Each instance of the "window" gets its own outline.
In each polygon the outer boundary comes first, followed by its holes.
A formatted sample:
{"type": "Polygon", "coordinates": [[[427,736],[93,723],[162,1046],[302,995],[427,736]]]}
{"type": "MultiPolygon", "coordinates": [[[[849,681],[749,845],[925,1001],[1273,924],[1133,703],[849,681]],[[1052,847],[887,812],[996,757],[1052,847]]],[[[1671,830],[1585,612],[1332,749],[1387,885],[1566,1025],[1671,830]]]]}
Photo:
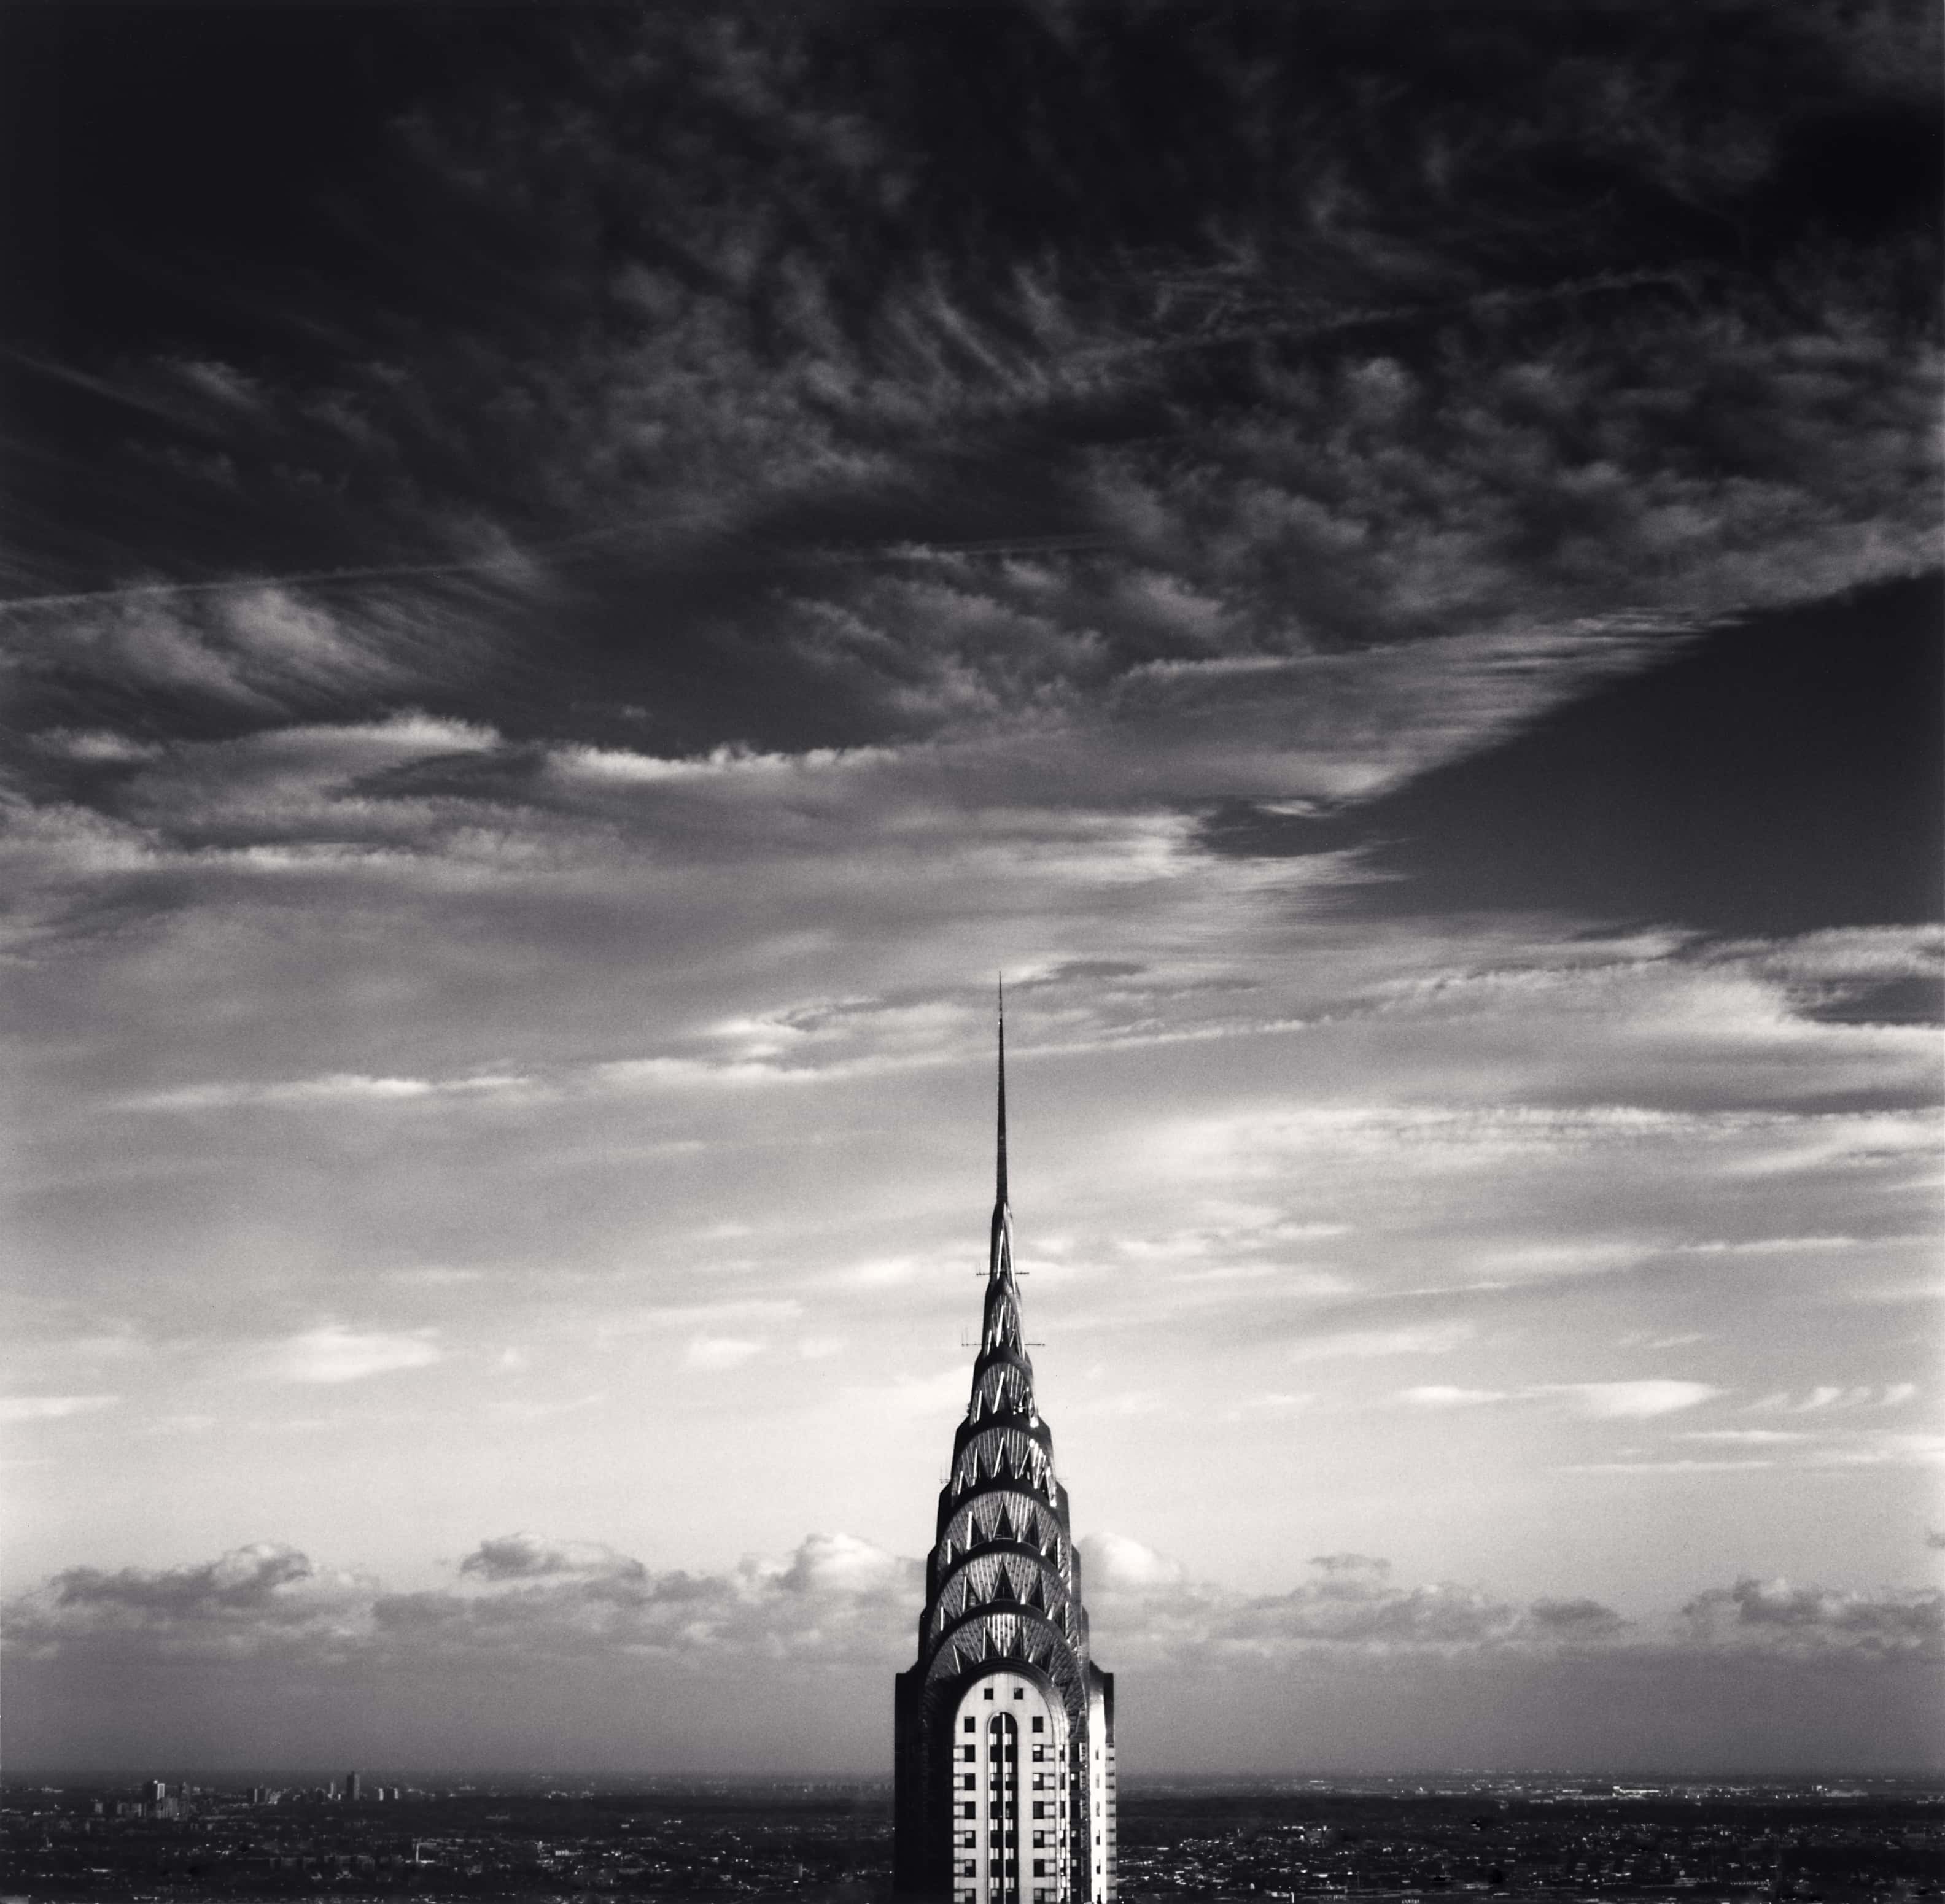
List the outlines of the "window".
{"type": "Polygon", "coordinates": [[[1044,1721],[1041,1716],[1034,1716],[1031,1721],[1031,1731],[1037,1733],[1043,1732],[1044,1729],[1044,1721]]]}
{"type": "Polygon", "coordinates": [[[977,1875],[977,1867],[976,1861],[966,1860],[960,1862],[957,1868],[958,1875],[972,1877],[977,1875]]]}
{"type": "Polygon", "coordinates": [[[958,1815],[963,1819],[971,1819],[976,1815],[976,1805],[972,1803],[962,1803],[959,1807],[958,1815]]]}
{"type": "Polygon", "coordinates": [[[1016,1700],[1023,1700],[1025,1696],[1025,1689],[1022,1687],[1016,1687],[1013,1692],[1013,1698],[1016,1700]]]}
{"type": "Polygon", "coordinates": [[[969,1715],[965,1718],[963,1723],[963,1730],[967,1732],[972,1732],[976,1730],[976,1723],[975,1718],[969,1715]]]}
{"type": "Polygon", "coordinates": [[[960,1788],[965,1790],[971,1790],[976,1788],[976,1776],[972,1774],[964,1774],[960,1776],[959,1782],[960,1788]]]}
{"type": "Polygon", "coordinates": [[[1032,1808],[1032,1816],[1035,1818],[1042,1818],[1046,1815],[1044,1804],[1040,1801],[1034,1801],[1032,1808]]]}
{"type": "Polygon", "coordinates": [[[995,1698],[995,1689],[990,1684],[984,1689],[983,1697],[989,1702],[995,1698]]]}
{"type": "MultiPolygon", "coordinates": [[[[976,1758],[976,1747],[968,1745],[960,1748],[960,1756],[963,1761],[972,1761],[976,1758]]],[[[969,1720],[968,1725],[972,1723],[969,1720]]]]}
{"type": "Polygon", "coordinates": [[[1046,1859],[1036,1858],[1033,1862],[1033,1875],[1037,1877],[1044,1877],[1046,1874],[1046,1859]]]}

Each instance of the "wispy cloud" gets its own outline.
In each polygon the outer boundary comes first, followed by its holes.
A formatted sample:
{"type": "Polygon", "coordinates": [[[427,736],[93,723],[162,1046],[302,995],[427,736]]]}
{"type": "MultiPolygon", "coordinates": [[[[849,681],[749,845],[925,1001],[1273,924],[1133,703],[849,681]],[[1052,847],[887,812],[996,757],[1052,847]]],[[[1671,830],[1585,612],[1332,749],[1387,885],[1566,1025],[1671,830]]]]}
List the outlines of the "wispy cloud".
{"type": "Polygon", "coordinates": [[[1473,1388],[1441,1385],[1421,1385],[1399,1391],[1397,1399],[1413,1407],[1433,1409],[1478,1407],[1513,1402],[1533,1403],[1552,1402],[1591,1419],[1602,1420],[1641,1420],[1682,1412],[1722,1397],[1727,1391],[1700,1382],[1663,1379],[1587,1383],[1546,1383],[1512,1391],[1473,1388]]]}
{"type": "Polygon", "coordinates": [[[20,1396],[0,1397],[0,1421],[18,1424],[36,1422],[61,1420],[90,1414],[115,1406],[121,1399],[118,1395],[103,1394],[20,1396]]]}
{"type": "Polygon", "coordinates": [[[261,1360],[261,1373],[273,1379],[303,1384],[338,1385],[430,1366],[442,1360],[444,1353],[431,1331],[402,1332],[359,1329],[333,1323],[290,1337],[267,1349],[261,1360]]]}
{"type": "Polygon", "coordinates": [[[738,1369],[763,1353],[766,1345],[762,1340],[738,1337],[698,1336],[691,1339],[684,1353],[683,1366],[692,1370],[715,1373],[738,1369]]]}

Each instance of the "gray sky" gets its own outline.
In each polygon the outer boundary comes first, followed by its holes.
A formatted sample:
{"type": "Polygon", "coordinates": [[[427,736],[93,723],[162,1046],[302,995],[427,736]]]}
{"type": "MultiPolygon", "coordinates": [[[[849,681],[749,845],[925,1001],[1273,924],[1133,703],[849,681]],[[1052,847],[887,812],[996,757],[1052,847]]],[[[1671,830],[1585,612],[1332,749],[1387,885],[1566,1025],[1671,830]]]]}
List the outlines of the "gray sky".
{"type": "Polygon", "coordinates": [[[1030,1326],[1132,1769],[1935,1764],[1939,1431],[1937,47],[1902,9],[1415,11],[1026,8],[240,14],[14,9],[14,121],[65,145],[51,186],[20,201],[5,581],[10,1120],[7,1448],[9,1764],[367,1763],[880,1768],[940,1469],[965,1393],[989,1194],[991,979],[1008,977],[1014,1198],[1030,1326]]]}

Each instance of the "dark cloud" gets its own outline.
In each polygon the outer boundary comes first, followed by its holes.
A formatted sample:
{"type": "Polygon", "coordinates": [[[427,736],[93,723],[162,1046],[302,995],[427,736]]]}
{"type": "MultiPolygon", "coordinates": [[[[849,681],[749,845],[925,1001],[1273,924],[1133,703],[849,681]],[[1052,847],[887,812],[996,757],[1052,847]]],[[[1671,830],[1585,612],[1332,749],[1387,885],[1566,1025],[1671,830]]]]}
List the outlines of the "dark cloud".
{"type": "MultiPolygon", "coordinates": [[[[916,731],[1100,686],[1154,659],[1272,655],[1634,608],[1690,616],[1820,595],[1934,559],[1928,440],[1932,206],[1919,180],[1925,32],[1812,7],[1729,26],[1716,15],[1444,16],[1400,35],[1383,13],[1213,6],[1080,13],[1056,32],[1037,11],[570,14],[469,32],[380,15],[290,31],[223,25],[190,93],[213,87],[203,141],[165,145],[196,186],[225,123],[263,133],[244,73],[313,64],[248,192],[201,192],[157,225],[145,191],[79,167],[63,188],[92,195],[43,241],[80,277],[158,271],[157,236],[186,220],[235,282],[244,325],[183,302],[168,340],[131,328],[47,391],[119,384],[164,433],[125,440],[76,473],[66,543],[21,550],[21,565],[86,587],[159,563],[288,569],[360,560],[492,559],[555,572],[547,642],[443,682],[455,709],[569,725],[574,703],[642,701],[680,747],[723,738],[728,710],[766,745],[916,731]],[[173,485],[166,517],[114,493],[155,485],[140,452],[220,464],[220,504],[173,485]],[[283,189],[279,249],[353,269],[344,278],[264,282],[256,196],[283,189]],[[70,253],[59,234],[119,230],[119,264],[70,253]],[[295,144],[331,99],[330,135],[295,144]]],[[[89,26],[45,29],[70,83],[114,92],[170,52],[137,10],[116,49],[89,26]]],[[[458,609],[498,628],[530,611],[488,596],[458,609]]],[[[51,708],[103,689],[42,671],[51,708]]]]}
{"type": "MultiPolygon", "coordinates": [[[[1393,880],[1359,888],[1358,904],[1379,912],[1475,907],[1557,910],[1609,920],[1677,922],[1716,933],[1797,933],[1824,926],[1930,920],[1945,914],[1945,836],[1935,791],[1945,781],[1937,707],[1945,694],[1938,636],[1945,604],[1935,581],[1876,589],[1814,608],[1758,617],[1691,641],[1664,665],[1613,682],[1542,716],[1503,744],[1444,764],[1373,801],[1312,815],[1235,806],[1211,821],[1211,843],[1228,852],[1300,854],[1361,849],[1393,880]]],[[[1838,994],[1825,1015],[1869,1017],[1846,1011],[1838,994]]]]}

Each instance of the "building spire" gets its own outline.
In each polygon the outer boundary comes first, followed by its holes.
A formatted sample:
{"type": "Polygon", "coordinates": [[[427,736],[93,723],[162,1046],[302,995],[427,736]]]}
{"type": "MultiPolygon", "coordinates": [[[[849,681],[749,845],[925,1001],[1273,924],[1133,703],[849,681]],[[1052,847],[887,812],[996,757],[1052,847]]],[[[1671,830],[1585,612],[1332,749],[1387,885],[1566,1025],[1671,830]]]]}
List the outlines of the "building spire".
{"type": "Polygon", "coordinates": [[[996,998],[996,1189],[981,1335],[965,1411],[954,1431],[949,1476],[941,1486],[914,1665],[898,1680],[894,1895],[898,1904],[1115,1904],[1113,1680],[1095,1663],[1065,1490],[1056,1473],[1053,1431],[1038,1410],[1013,1256],[1013,1217],[1008,1204],[1003,981],[996,998]]]}
{"type": "Polygon", "coordinates": [[[997,1103],[996,1203],[1003,1209],[1008,1203],[1004,1048],[1003,976],[998,980],[997,1047],[997,1103]]]}

